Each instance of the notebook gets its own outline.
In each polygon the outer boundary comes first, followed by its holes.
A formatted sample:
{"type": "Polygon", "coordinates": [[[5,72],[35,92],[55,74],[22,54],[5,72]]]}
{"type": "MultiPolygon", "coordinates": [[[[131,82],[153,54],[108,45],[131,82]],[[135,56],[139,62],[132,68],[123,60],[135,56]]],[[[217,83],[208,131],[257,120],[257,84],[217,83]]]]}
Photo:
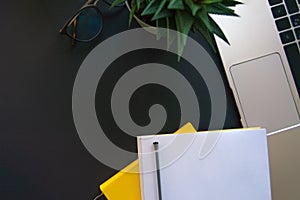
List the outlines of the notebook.
{"type": "MultiPolygon", "coordinates": [[[[122,200],[126,199],[131,200],[140,200],[141,198],[140,188],[139,165],[138,160],[136,160],[130,164],[122,170],[100,185],[100,189],[105,196],[108,200],[122,200]]],[[[192,133],[196,132],[196,131],[191,123],[187,123],[174,133],[175,134],[192,133]]]]}
{"type": "Polygon", "coordinates": [[[214,200],[271,200],[269,169],[266,130],[257,128],[255,129],[241,129],[218,131],[200,132],[193,134],[143,136],[137,137],[138,143],[140,177],[142,200],[180,200],[184,199],[193,200],[205,199],[214,200]],[[158,143],[159,147],[157,151],[154,151],[154,143],[158,143]]]}
{"type": "Polygon", "coordinates": [[[241,121],[244,127],[260,126],[267,128],[268,132],[276,131],[299,123],[300,103],[299,97],[300,87],[300,57],[299,53],[300,41],[300,14],[299,10],[300,4],[299,0],[240,0],[243,4],[234,8],[240,17],[212,16],[220,26],[229,41],[230,45],[216,37],[218,47],[229,84],[233,92],[238,109],[241,117],[241,121]]]}

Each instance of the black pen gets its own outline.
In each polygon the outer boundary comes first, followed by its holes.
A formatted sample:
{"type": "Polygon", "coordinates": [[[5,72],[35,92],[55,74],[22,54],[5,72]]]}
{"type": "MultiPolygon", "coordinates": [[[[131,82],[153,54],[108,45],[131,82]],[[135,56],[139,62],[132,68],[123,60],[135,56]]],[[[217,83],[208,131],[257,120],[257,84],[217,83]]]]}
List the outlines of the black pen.
{"type": "Polygon", "coordinates": [[[159,143],[157,142],[153,142],[154,149],[155,153],[156,169],[157,180],[157,184],[158,194],[159,200],[162,200],[161,186],[160,175],[160,167],[159,162],[158,147],[159,143]]]}

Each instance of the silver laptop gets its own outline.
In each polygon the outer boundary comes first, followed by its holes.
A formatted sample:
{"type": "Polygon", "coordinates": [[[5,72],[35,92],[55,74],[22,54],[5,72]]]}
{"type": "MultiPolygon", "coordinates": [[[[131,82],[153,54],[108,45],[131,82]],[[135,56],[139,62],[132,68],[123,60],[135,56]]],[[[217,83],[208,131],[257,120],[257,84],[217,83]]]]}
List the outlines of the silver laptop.
{"type": "Polygon", "coordinates": [[[299,53],[300,41],[300,0],[241,0],[242,4],[234,8],[240,17],[235,17],[213,16],[224,32],[230,43],[230,46],[217,37],[217,43],[229,83],[234,95],[237,106],[241,117],[241,121],[244,127],[260,126],[267,128],[268,132],[279,130],[299,123],[300,103],[299,97],[300,89],[300,57],[299,53]]]}
{"type": "Polygon", "coordinates": [[[300,118],[299,120],[300,106],[299,96],[300,90],[300,57],[299,53],[300,41],[300,18],[299,14],[300,0],[241,0],[244,4],[239,6],[235,9],[240,18],[219,16],[214,16],[214,18],[223,30],[231,45],[229,46],[221,40],[217,38],[217,43],[228,80],[241,116],[241,121],[244,127],[259,126],[267,128],[269,134],[268,139],[272,193],[272,200],[300,200],[300,160],[299,156],[300,148],[300,118]]]}

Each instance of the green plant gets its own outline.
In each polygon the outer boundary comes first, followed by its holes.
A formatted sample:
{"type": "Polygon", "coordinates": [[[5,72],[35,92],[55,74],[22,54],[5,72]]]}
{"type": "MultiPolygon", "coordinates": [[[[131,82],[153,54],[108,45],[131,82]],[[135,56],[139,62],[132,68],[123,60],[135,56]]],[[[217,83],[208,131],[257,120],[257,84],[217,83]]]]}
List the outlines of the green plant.
{"type": "MultiPolygon", "coordinates": [[[[178,44],[178,52],[181,56],[188,34],[192,31],[200,32],[216,53],[216,42],[214,37],[214,33],[229,44],[228,40],[219,26],[212,18],[210,14],[233,16],[239,16],[229,7],[233,7],[242,3],[234,0],[128,0],[131,8],[129,19],[129,24],[131,24],[134,14],[143,20],[147,20],[146,23],[151,23],[157,27],[162,27],[175,30],[181,32],[181,36],[177,38],[178,44]]],[[[113,6],[125,1],[127,0],[114,0],[113,6]]]]}

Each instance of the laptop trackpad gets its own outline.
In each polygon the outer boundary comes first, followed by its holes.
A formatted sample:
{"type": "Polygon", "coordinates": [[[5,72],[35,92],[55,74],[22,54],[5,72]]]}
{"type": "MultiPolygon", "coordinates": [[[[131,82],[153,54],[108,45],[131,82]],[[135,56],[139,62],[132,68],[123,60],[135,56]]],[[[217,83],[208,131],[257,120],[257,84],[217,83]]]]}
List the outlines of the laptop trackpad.
{"type": "Polygon", "coordinates": [[[247,126],[260,126],[266,128],[270,132],[277,130],[299,123],[299,117],[286,76],[279,54],[273,54],[235,65],[230,68],[230,72],[233,79],[234,86],[233,90],[236,90],[238,98],[242,111],[241,116],[247,126]]]}

